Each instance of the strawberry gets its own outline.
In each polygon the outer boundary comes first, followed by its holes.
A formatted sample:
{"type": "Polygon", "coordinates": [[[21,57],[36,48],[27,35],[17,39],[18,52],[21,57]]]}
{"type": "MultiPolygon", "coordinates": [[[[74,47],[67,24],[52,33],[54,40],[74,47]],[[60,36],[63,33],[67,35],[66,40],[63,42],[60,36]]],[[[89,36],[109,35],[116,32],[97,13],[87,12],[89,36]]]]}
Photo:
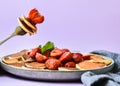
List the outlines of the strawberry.
{"type": "Polygon", "coordinates": [[[71,61],[66,63],[65,62],[65,67],[75,67],[76,63],[75,65],[75,62],[71,61]]]}
{"type": "Polygon", "coordinates": [[[53,58],[49,58],[45,63],[46,67],[51,70],[57,70],[59,66],[60,67],[61,66],[61,62],[57,59],[53,58]]]}
{"type": "Polygon", "coordinates": [[[61,49],[57,48],[55,48],[55,49],[51,51],[50,56],[55,57],[59,56],[63,54],[63,51],[61,49]]]}
{"type": "Polygon", "coordinates": [[[36,61],[42,63],[44,62],[49,58],[39,53],[36,53],[35,57],[36,61]]]}
{"type": "Polygon", "coordinates": [[[46,51],[42,54],[46,56],[46,57],[50,57],[50,55],[51,51],[49,50],[46,51]]]}
{"type": "Polygon", "coordinates": [[[40,52],[40,48],[36,47],[38,48],[35,48],[30,51],[28,56],[32,58],[35,58],[36,53],[39,52],[40,52]]]}
{"type": "Polygon", "coordinates": [[[89,55],[87,56],[87,55],[82,57],[84,58],[82,59],[86,60],[90,60],[90,56],[89,55]]]}
{"type": "Polygon", "coordinates": [[[72,60],[72,53],[70,52],[66,52],[62,54],[59,59],[61,63],[64,63],[69,61],[72,60]]]}
{"type": "Polygon", "coordinates": [[[73,53],[73,56],[72,57],[75,62],[78,63],[82,61],[83,61],[83,55],[79,53],[73,53]]]}
{"type": "Polygon", "coordinates": [[[63,54],[65,52],[69,52],[70,50],[66,48],[63,48],[62,50],[63,54]]]}
{"type": "Polygon", "coordinates": [[[28,19],[34,24],[42,23],[44,20],[44,16],[40,14],[38,10],[34,8],[35,9],[30,10],[29,14],[28,15],[28,19]]]}

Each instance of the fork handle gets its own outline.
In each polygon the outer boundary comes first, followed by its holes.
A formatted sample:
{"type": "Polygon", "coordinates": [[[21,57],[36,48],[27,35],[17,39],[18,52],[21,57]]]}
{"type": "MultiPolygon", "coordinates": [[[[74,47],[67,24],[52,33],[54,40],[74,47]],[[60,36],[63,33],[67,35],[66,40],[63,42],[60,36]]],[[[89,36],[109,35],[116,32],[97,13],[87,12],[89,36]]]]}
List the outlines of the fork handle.
{"type": "Polygon", "coordinates": [[[14,32],[13,34],[12,34],[6,38],[4,40],[0,41],[0,45],[1,45],[8,40],[15,36],[14,32]]]}

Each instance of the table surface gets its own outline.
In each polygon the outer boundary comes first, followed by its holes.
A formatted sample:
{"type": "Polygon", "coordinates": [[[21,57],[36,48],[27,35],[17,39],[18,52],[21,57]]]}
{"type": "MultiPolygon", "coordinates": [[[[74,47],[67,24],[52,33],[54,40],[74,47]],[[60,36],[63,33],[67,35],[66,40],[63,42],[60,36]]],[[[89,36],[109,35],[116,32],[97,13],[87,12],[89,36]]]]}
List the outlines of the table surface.
{"type": "Polygon", "coordinates": [[[14,85],[21,86],[41,86],[39,85],[44,86],[49,86],[47,85],[51,86],[55,85],[58,86],[62,86],[60,85],[65,86],[74,86],[72,85],[77,86],[85,86],[80,82],[82,81],[66,81],[62,82],[64,81],[60,82],[53,82],[47,81],[33,80],[27,79],[12,75],[12,74],[5,72],[7,71],[1,70],[0,71],[0,78],[1,86],[16,86],[14,85]]]}

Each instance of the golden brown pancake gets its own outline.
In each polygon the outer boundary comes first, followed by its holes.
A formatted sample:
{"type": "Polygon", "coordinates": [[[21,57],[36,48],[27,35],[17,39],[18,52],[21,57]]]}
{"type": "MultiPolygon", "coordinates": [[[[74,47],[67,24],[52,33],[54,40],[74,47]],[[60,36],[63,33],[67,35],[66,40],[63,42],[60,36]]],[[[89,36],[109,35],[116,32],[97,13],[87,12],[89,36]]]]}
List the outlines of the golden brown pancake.
{"type": "Polygon", "coordinates": [[[18,61],[20,62],[9,64],[16,67],[21,67],[19,68],[24,67],[24,62],[22,61],[18,61]]]}
{"type": "Polygon", "coordinates": [[[2,59],[3,62],[7,64],[11,64],[19,62],[19,60],[17,58],[5,57],[2,59]]]}
{"type": "Polygon", "coordinates": [[[95,61],[105,60],[104,59],[102,56],[93,55],[89,57],[91,58],[91,59],[95,61]]]}
{"type": "Polygon", "coordinates": [[[19,24],[23,30],[31,35],[35,33],[34,32],[32,28],[30,27],[28,27],[30,26],[26,24],[23,19],[19,18],[18,17],[18,22],[19,24]]]}
{"type": "Polygon", "coordinates": [[[44,63],[32,62],[30,63],[25,63],[25,65],[27,68],[36,69],[42,69],[46,68],[46,67],[44,63]]]}
{"type": "Polygon", "coordinates": [[[95,69],[100,68],[106,66],[106,64],[102,62],[103,63],[98,62],[94,62],[87,60],[85,61],[83,61],[77,64],[76,63],[76,68],[81,69],[79,70],[84,70],[95,69]]]}
{"type": "Polygon", "coordinates": [[[105,63],[107,65],[109,65],[112,61],[108,59],[103,58],[103,56],[96,55],[92,54],[94,55],[90,55],[90,58],[92,62],[96,62],[105,63]]]}
{"type": "Polygon", "coordinates": [[[32,30],[32,31],[36,33],[37,29],[35,26],[36,25],[31,24],[25,16],[22,16],[23,21],[27,24],[25,25],[28,25],[32,30]]]}

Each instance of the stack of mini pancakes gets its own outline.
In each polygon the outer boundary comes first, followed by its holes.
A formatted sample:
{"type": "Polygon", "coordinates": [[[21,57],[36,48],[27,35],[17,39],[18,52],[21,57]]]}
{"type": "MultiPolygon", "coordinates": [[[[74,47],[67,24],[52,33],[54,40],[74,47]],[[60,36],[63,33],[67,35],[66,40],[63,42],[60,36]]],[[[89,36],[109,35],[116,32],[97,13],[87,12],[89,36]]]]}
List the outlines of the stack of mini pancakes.
{"type": "Polygon", "coordinates": [[[24,16],[20,17],[22,18],[18,18],[18,22],[20,26],[25,32],[31,34],[29,35],[34,35],[32,34],[36,33],[37,29],[35,25],[30,22],[29,19],[24,16]]]}

